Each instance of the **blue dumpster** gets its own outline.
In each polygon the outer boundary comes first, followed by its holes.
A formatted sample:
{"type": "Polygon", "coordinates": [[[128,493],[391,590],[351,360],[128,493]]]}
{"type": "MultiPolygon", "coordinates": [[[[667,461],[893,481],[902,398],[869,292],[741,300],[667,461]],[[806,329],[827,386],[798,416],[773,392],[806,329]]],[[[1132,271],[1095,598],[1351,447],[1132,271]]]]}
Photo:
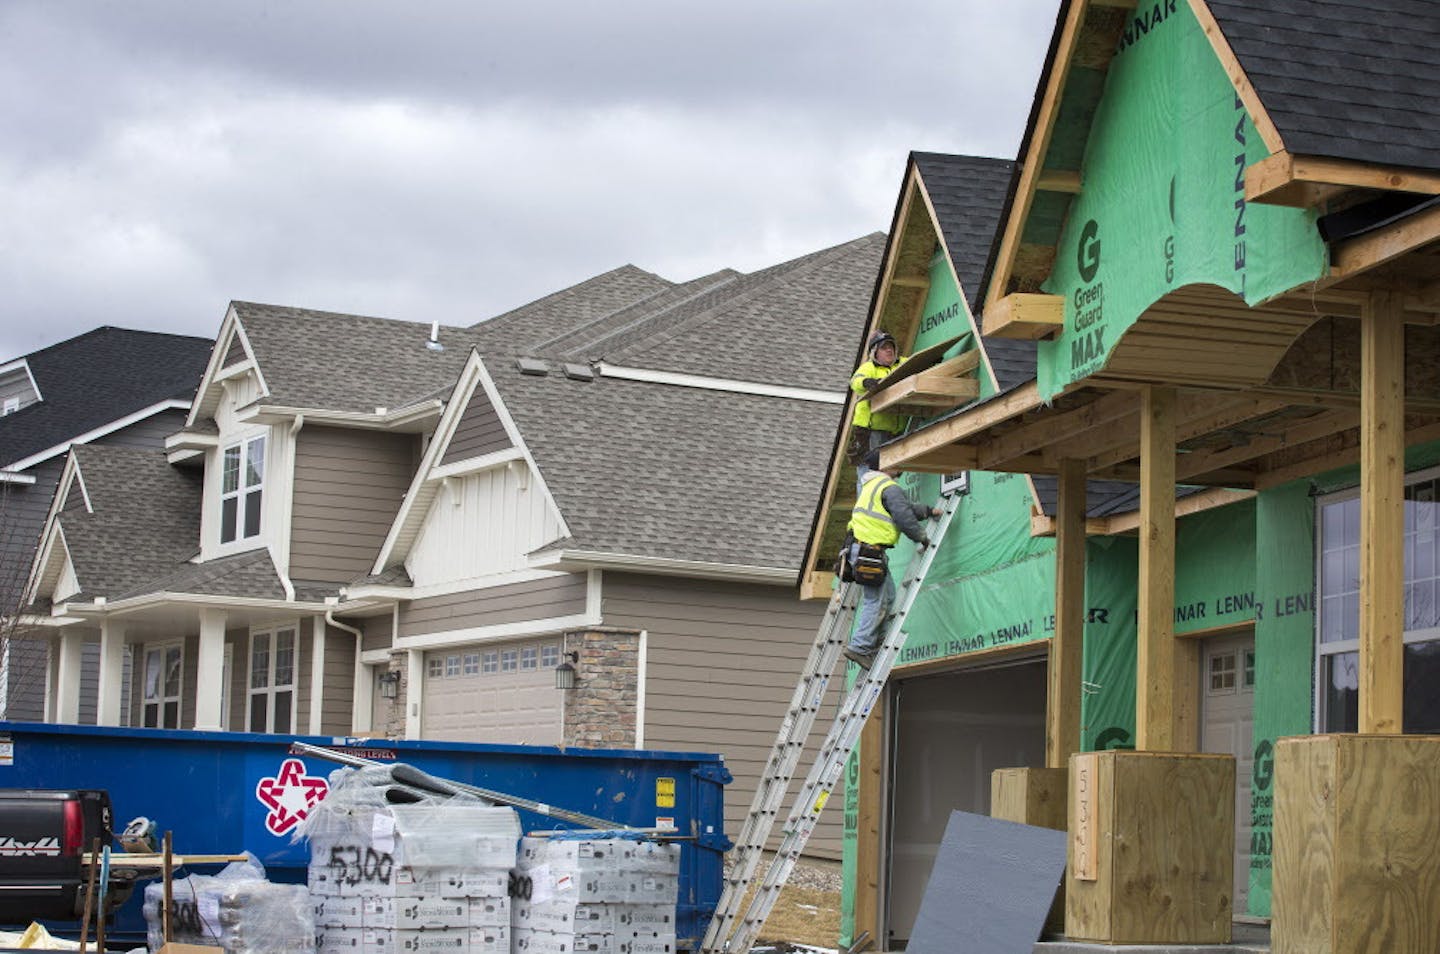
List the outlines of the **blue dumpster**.
{"type": "MultiPolygon", "coordinates": [[[[304,882],[309,859],[306,844],[291,844],[293,828],[327,789],[324,779],[340,765],[325,759],[290,753],[291,742],[299,741],[382,762],[404,761],[436,776],[637,827],[675,826],[683,837],[676,930],[681,947],[696,947],[720,895],[723,852],[731,845],[724,833],[723,786],[732,779],[719,755],[657,751],[561,749],[555,747],[382,740],[0,722],[0,768],[0,788],[107,788],[113,803],[117,827],[142,814],[156,822],[159,831],[171,830],[176,853],[201,854],[251,852],[264,863],[272,881],[304,882]]],[[[143,943],[144,926],[137,894],[117,915],[109,937],[143,943]]],[[[524,832],[573,827],[536,813],[519,812],[524,832]]]]}

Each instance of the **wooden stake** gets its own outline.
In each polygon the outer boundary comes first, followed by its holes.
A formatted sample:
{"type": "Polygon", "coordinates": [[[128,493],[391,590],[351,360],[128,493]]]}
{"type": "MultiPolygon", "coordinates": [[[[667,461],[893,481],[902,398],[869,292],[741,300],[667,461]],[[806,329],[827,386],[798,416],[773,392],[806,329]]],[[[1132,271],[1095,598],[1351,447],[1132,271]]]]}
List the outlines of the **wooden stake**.
{"type": "MultiPolygon", "coordinates": [[[[89,872],[82,916],[82,933],[80,943],[80,954],[85,954],[88,948],[89,926],[97,872],[95,865],[89,866],[89,872]]],[[[99,852],[101,843],[99,838],[95,838],[92,843],[92,855],[99,852]]]]}
{"type": "Polygon", "coordinates": [[[167,830],[164,835],[163,842],[163,890],[162,931],[164,939],[167,943],[172,940],[173,873],[172,831],[167,830]]]}

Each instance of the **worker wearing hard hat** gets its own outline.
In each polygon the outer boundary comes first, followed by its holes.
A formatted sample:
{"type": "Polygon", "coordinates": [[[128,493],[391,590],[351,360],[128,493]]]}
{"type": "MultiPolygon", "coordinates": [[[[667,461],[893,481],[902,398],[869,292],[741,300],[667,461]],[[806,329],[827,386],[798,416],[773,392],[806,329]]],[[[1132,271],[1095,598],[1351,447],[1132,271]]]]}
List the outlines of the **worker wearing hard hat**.
{"type": "Polygon", "coordinates": [[[850,381],[850,389],[862,398],[856,402],[851,428],[850,455],[853,462],[859,464],[867,453],[903,430],[906,418],[898,415],[881,412],[872,413],[869,400],[865,396],[870,390],[887,376],[904,360],[899,354],[896,339],[886,331],[878,330],[872,334],[867,343],[867,360],[856,369],[850,381]]]}

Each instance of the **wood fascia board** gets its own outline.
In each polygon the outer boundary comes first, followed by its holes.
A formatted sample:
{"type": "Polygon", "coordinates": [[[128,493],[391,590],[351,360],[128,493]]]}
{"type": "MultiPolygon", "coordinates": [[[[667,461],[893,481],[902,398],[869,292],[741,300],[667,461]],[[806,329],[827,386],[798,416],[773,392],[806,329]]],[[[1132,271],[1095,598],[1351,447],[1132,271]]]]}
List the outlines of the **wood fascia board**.
{"type": "Polygon", "coordinates": [[[1189,5],[1232,84],[1236,94],[1241,100],[1258,132],[1270,153],[1275,154],[1286,150],[1279,132],[1234,51],[1229,43],[1205,0],[1189,0],[1189,5]]]}
{"type": "Polygon", "coordinates": [[[1292,186],[1329,186],[1344,189],[1358,188],[1408,192],[1432,195],[1440,194],[1440,174],[1417,170],[1305,155],[1297,156],[1282,150],[1248,167],[1245,174],[1246,200],[1289,205],[1298,203],[1289,200],[1292,186]]]}
{"type": "MultiPolygon", "coordinates": [[[[895,220],[894,233],[888,240],[880,281],[864,335],[864,341],[880,327],[880,321],[888,303],[890,288],[897,284],[895,272],[915,196],[920,188],[919,166],[912,161],[902,188],[902,196],[895,220]]],[[[899,287],[909,287],[908,282],[899,287]]]]}
{"type": "MultiPolygon", "coordinates": [[[[975,335],[977,349],[984,364],[992,387],[998,390],[999,386],[998,379],[984,346],[981,325],[970,309],[969,300],[957,272],[934,206],[924,186],[923,177],[918,175],[917,166],[917,182],[920,194],[932,224],[937,243],[941,248],[961,305],[975,335]]],[[[923,301],[920,306],[923,310],[923,301]]]]}
{"type": "Polygon", "coordinates": [[[899,466],[903,469],[906,462],[935,450],[979,434],[995,424],[1036,408],[1044,403],[1039,394],[1037,382],[1032,381],[998,398],[960,415],[934,424],[888,445],[881,451],[882,462],[899,466]]]}
{"type": "Polygon", "coordinates": [[[909,377],[877,393],[871,400],[871,412],[886,412],[901,407],[927,408],[930,415],[959,406],[975,399],[978,394],[978,382],[975,378],[945,377],[927,377],[927,372],[909,377]]]}
{"type": "Polygon", "coordinates": [[[1042,79],[1045,89],[1030,142],[1026,144],[1025,159],[1009,212],[1005,221],[1000,245],[982,313],[988,310],[1006,291],[1051,140],[1087,5],[1083,0],[1071,0],[1051,68],[1042,79]]]}
{"type": "Polygon", "coordinates": [[[1436,206],[1370,233],[1344,241],[1332,247],[1331,272],[1321,283],[1331,284],[1362,273],[1400,257],[1440,238],[1440,206],[1436,206]]]}
{"type": "Polygon", "coordinates": [[[799,590],[799,599],[803,601],[823,599],[827,600],[831,598],[835,580],[835,574],[831,572],[807,570],[803,575],[799,590]]]}

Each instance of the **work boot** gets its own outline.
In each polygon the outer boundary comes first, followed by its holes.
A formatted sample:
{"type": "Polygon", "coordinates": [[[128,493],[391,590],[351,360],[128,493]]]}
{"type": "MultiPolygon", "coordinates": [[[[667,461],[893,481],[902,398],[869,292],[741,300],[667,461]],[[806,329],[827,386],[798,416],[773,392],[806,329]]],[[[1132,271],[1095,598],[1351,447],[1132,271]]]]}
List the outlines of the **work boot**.
{"type": "Polygon", "coordinates": [[[869,670],[874,660],[875,652],[863,653],[847,647],[843,651],[844,657],[855,663],[864,670],[869,670]]]}

